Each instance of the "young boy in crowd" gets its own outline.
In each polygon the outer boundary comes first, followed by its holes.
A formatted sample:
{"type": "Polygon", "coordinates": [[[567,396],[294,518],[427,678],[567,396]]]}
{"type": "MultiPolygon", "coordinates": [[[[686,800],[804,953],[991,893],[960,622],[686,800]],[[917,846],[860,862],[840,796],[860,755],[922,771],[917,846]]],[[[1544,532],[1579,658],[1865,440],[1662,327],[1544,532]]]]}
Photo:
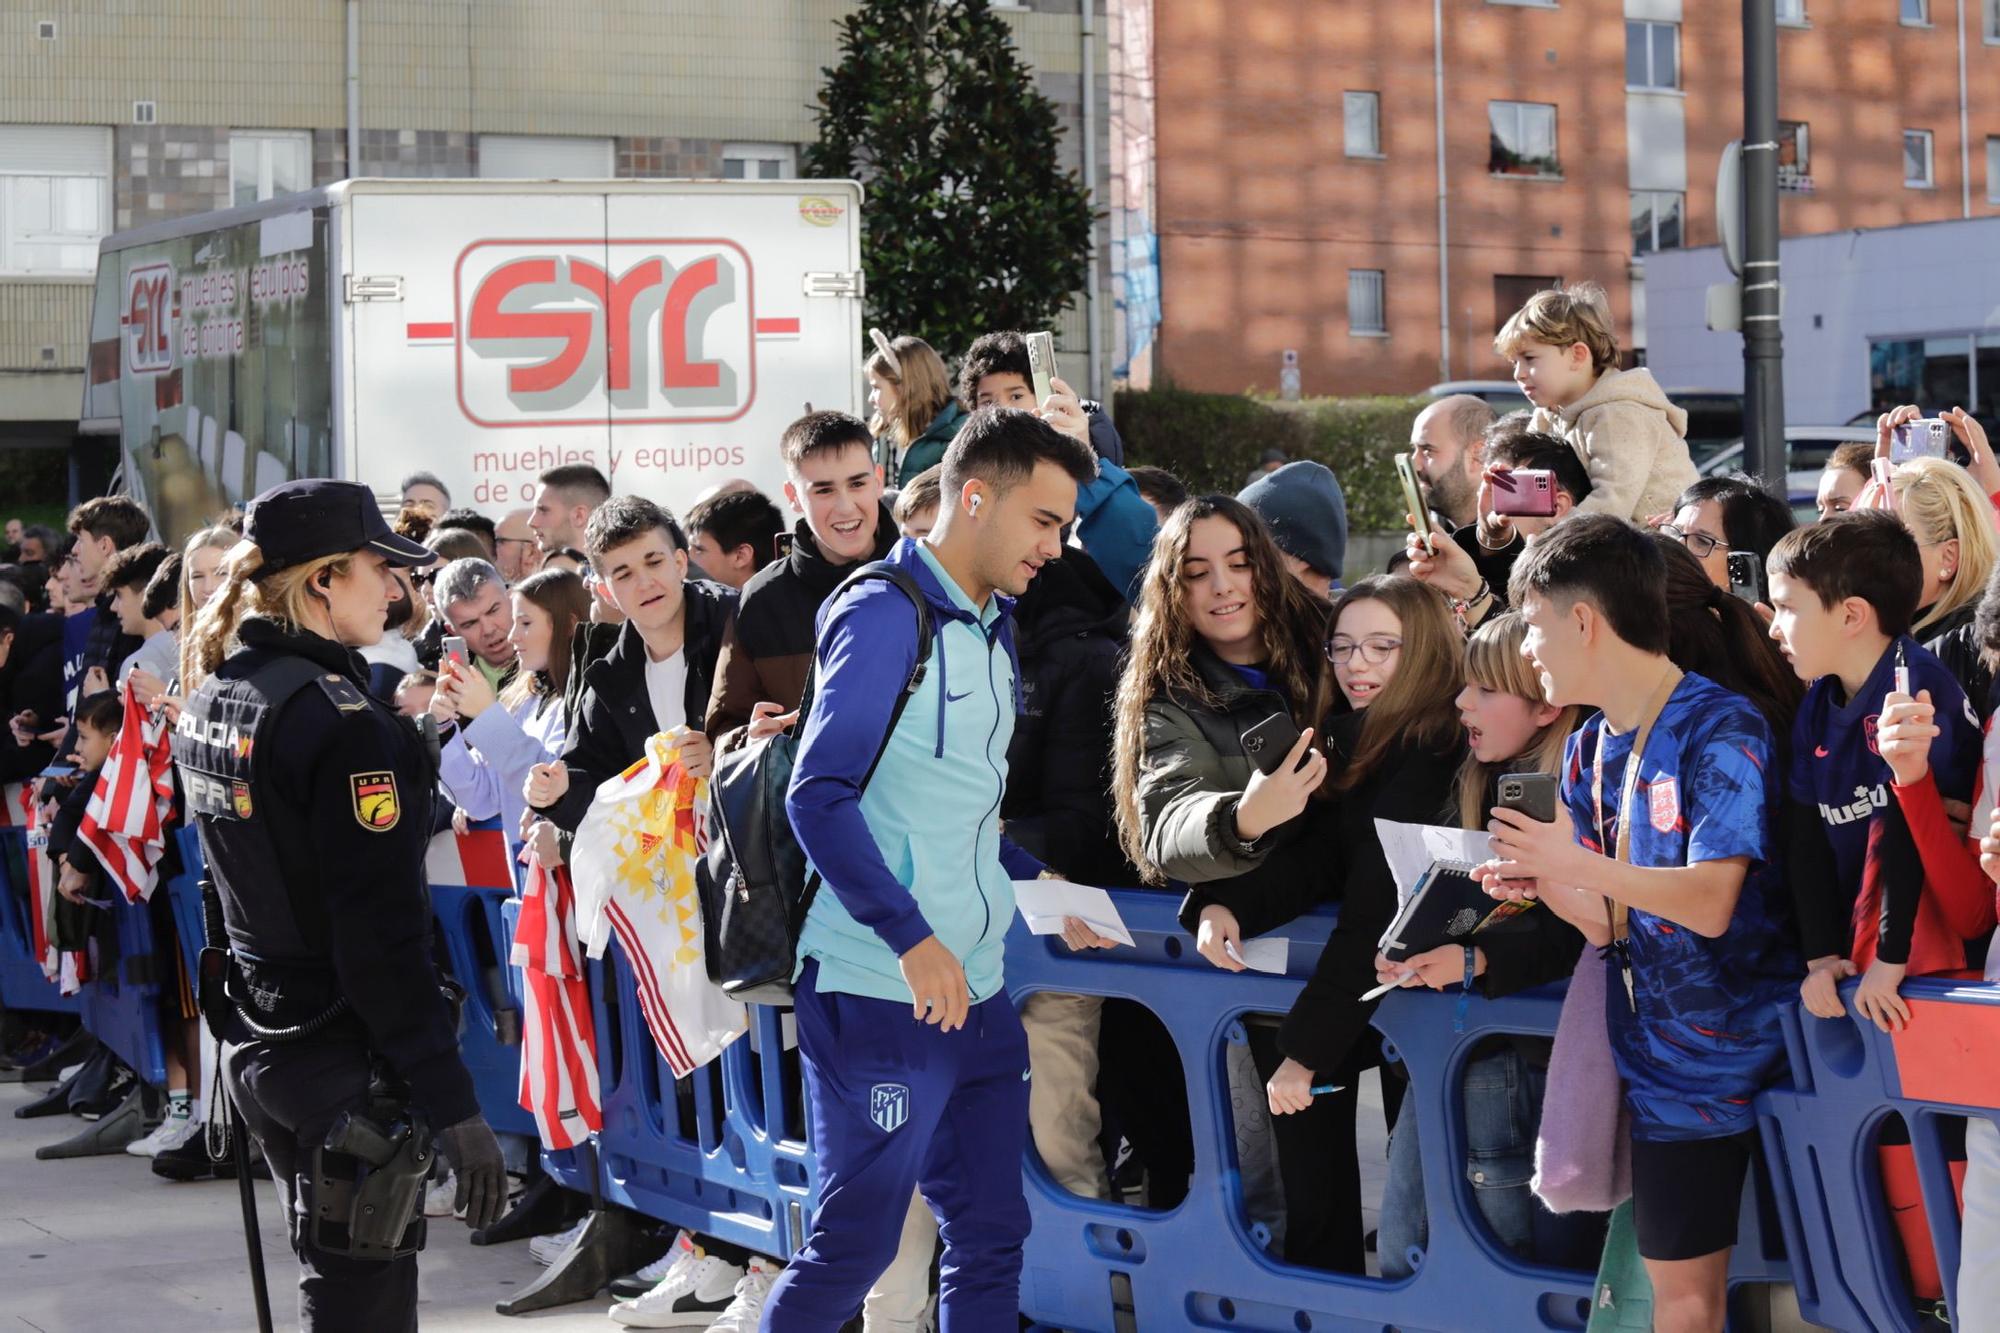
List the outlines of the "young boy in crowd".
{"type": "Polygon", "coordinates": [[[939,509],[941,489],[941,465],[919,473],[899,494],[893,508],[894,517],[901,535],[913,541],[921,541],[935,525],[939,509]]]}
{"type": "Polygon", "coordinates": [[[789,554],[748,580],[733,628],[723,642],[713,693],[707,702],[705,729],[723,751],[788,726],[800,700],[813,651],[815,619],[821,604],[856,567],[885,557],[898,539],[896,524],[883,498],[883,478],[872,452],[872,437],[860,419],[837,411],[814,411],[787,426],[780,443],[786,474],[785,495],[798,519],[789,554]]]}
{"type": "Polygon", "coordinates": [[[76,846],[76,835],[98,777],[123,724],[124,706],[117,692],[103,691],[84,697],[76,706],[73,728],[76,742],[66,761],[75,767],[75,778],[50,829],[48,852],[57,875],[58,893],[73,903],[80,904],[93,895],[102,873],[93,854],[76,846]]]}
{"type": "Polygon", "coordinates": [[[755,574],[779,557],[779,538],[785,527],[782,513],[761,491],[727,491],[696,503],[686,514],[691,559],[707,577],[741,592],[755,574]]]}
{"type": "Polygon", "coordinates": [[[162,617],[178,624],[178,603],[156,608],[148,615],[147,589],[170,554],[162,544],[149,542],[120,551],[107,562],[102,579],[103,593],[118,621],[121,634],[140,640],[140,647],[123,662],[118,677],[119,684],[135,670],[143,670],[155,681],[165,682],[175,678],[178,666],[177,634],[162,617]]]}
{"type": "Polygon", "coordinates": [[[1531,429],[1564,438],[1587,466],[1593,490],[1584,510],[1638,520],[1674,510],[1677,496],[1698,478],[1685,441],[1687,414],[1669,401],[1647,369],[1618,370],[1619,352],[1605,292],[1593,282],[1537,292],[1502,328],[1493,345],[1500,355],[1513,363],[1515,381],[1536,408],[1531,429]]]}
{"type": "Polygon", "coordinates": [[[1895,775],[1878,747],[1878,719],[1892,698],[1909,695],[1933,705],[1935,730],[1926,765],[1944,799],[1969,801],[1980,755],[1981,731],[1976,717],[1948,668],[1907,634],[1922,588],[1922,563],[1916,541],[1894,514],[1857,510],[1787,534],[1768,557],[1773,637],[1809,689],[1796,717],[1790,749],[1787,859],[1809,971],[1800,991],[1807,1010],[1820,1018],[1844,1017],[1838,980],[1863,971],[1855,1008],[1886,1031],[1907,1021],[1908,1009],[1896,994],[1904,976],[1964,967],[1963,943],[1924,892],[1924,868],[1899,804],[1888,799],[1895,775]]]}
{"type": "MultiPolygon", "coordinates": [[[[1130,601],[1135,601],[1139,579],[1150,558],[1153,537],[1159,526],[1159,516],[1122,464],[1123,442],[1102,405],[1078,399],[1059,377],[1053,381],[1053,398],[1076,405],[1088,420],[1088,442],[1099,457],[1099,476],[1079,488],[1075,539],[1130,601]]],[[[968,412],[991,406],[1038,410],[1025,338],[1015,331],[984,334],[970,346],[959,368],[958,391],[961,404],[968,412]]]]}
{"type": "Polygon", "coordinates": [[[1529,624],[1522,650],[1538,671],[1548,703],[1599,709],[1570,740],[1556,821],[1543,824],[1513,810],[1495,809],[1490,826],[1495,856],[1479,873],[1496,897],[1537,898],[1606,951],[1605,1006],[1614,1060],[1632,1119],[1631,1168],[1636,1239],[1655,1293],[1654,1328],[1680,1333],[1724,1327],[1729,1253],[1735,1243],[1742,1188],[1759,1141],[1752,1100],[1783,1062],[1784,1042],[1778,1013],[1802,970],[1788,936],[1775,849],[1777,785],[1768,780],[1774,748],[1769,725],[1751,702],[1698,675],[1683,674],[1668,657],[1664,559],[1648,535],[1623,519],[1589,513],[1564,520],[1529,547],[1511,573],[1510,599],[1529,624]]]}
{"type": "Polygon", "coordinates": [[[1190,498],[1188,488],[1176,475],[1164,468],[1144,465],[1128,469],[1142,496],[1155,510],[1160,523],[1164,524],[1173,511],[1190,498]]]}

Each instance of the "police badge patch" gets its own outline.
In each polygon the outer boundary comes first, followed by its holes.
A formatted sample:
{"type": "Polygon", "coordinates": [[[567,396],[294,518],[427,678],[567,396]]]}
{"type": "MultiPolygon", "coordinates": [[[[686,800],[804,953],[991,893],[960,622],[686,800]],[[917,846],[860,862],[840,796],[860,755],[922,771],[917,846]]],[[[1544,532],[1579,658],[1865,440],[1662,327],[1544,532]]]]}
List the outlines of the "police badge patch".
{"type": "Polygon", "coordinates": [[[379,832],[392,830],[400,820],[400,806],[394,773],[384,771],[352,774],[350,780],[355,816],[364,828],[379,832]]]}
{"type": "Polygon", "coordinates": [[[253,807],[251,791],[248,783],[238,780],[231,783],[232,804],[238,818],[246,820],[252,817],[253,807]]]}

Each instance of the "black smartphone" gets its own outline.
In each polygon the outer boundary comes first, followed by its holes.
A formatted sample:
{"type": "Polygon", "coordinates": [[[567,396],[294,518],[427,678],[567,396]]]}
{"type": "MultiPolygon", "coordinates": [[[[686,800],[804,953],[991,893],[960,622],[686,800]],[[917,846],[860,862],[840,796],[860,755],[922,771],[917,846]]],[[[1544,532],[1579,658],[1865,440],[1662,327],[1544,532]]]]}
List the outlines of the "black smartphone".
{"type": "Polygon", "coordinates": [[[1727,569],[1731,594],[1749,604],[1769,603],[1764,562],[1754,551],[1732,551],[1727,553],[1727,569]]]}
{"type": "Polygon", "coordinates": [[[1256,724],[1244,733],[1242,739],[1245,752],[1259,772],[1269,776],[1278,770],[1299,739],[1301,733],[1288,713],[1276,713],[1256,724]]]}
{"type": "Polygon", "coordinates": [[[1498,781],[1498,807],[1519,812],[1538,822],[1554,823],[1559,790],[1557,775],[1542,772],[1506,773],[1498,781]]]}

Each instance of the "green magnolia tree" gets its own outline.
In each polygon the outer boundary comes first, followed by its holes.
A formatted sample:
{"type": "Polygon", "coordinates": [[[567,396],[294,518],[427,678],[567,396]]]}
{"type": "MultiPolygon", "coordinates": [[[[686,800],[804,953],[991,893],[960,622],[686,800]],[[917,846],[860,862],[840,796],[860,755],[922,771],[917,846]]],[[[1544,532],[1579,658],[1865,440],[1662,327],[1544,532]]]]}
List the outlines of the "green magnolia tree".
{"type": "Polygon", "coordinates": [[[806,169],[814,178],[858,178],[867,188],[863,252],[869,320],[891,334],[920,335],[947,355],[961,352],[979,334],[993,330],[1046,328],[1085,280],[1093,217],[1085,185],[1058,165],[1058,115],[1014,50],[1008,26],[983,0],[865,0],[841,23],[841,63],[827,71],[819,100],[820,139],[806,151],[806,169]]]}

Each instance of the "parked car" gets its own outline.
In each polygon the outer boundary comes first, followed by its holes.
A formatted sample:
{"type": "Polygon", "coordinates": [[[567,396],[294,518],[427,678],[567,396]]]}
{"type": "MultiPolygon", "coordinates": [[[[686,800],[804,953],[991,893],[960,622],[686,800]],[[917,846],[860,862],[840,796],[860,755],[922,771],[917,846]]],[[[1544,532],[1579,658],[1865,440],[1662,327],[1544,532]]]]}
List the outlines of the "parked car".
{"type": "MultiPolygon", "coordinates": [[[[1786,497],[1796,516],[1803,522],[1817,519],[1816,494],[1820,474],[1833,451],[1842,444],[1852,441],[1874,442],[1876,435],[1875,428],[1846,425],[1804,425],[1786,427],[1787,464],[1786,469],[1786,497]]],[[[1718,476],[1745,471],[1745,441],[1739,437],[1714,453],[1699,468],[1703,475],[1718,476]]]]}

